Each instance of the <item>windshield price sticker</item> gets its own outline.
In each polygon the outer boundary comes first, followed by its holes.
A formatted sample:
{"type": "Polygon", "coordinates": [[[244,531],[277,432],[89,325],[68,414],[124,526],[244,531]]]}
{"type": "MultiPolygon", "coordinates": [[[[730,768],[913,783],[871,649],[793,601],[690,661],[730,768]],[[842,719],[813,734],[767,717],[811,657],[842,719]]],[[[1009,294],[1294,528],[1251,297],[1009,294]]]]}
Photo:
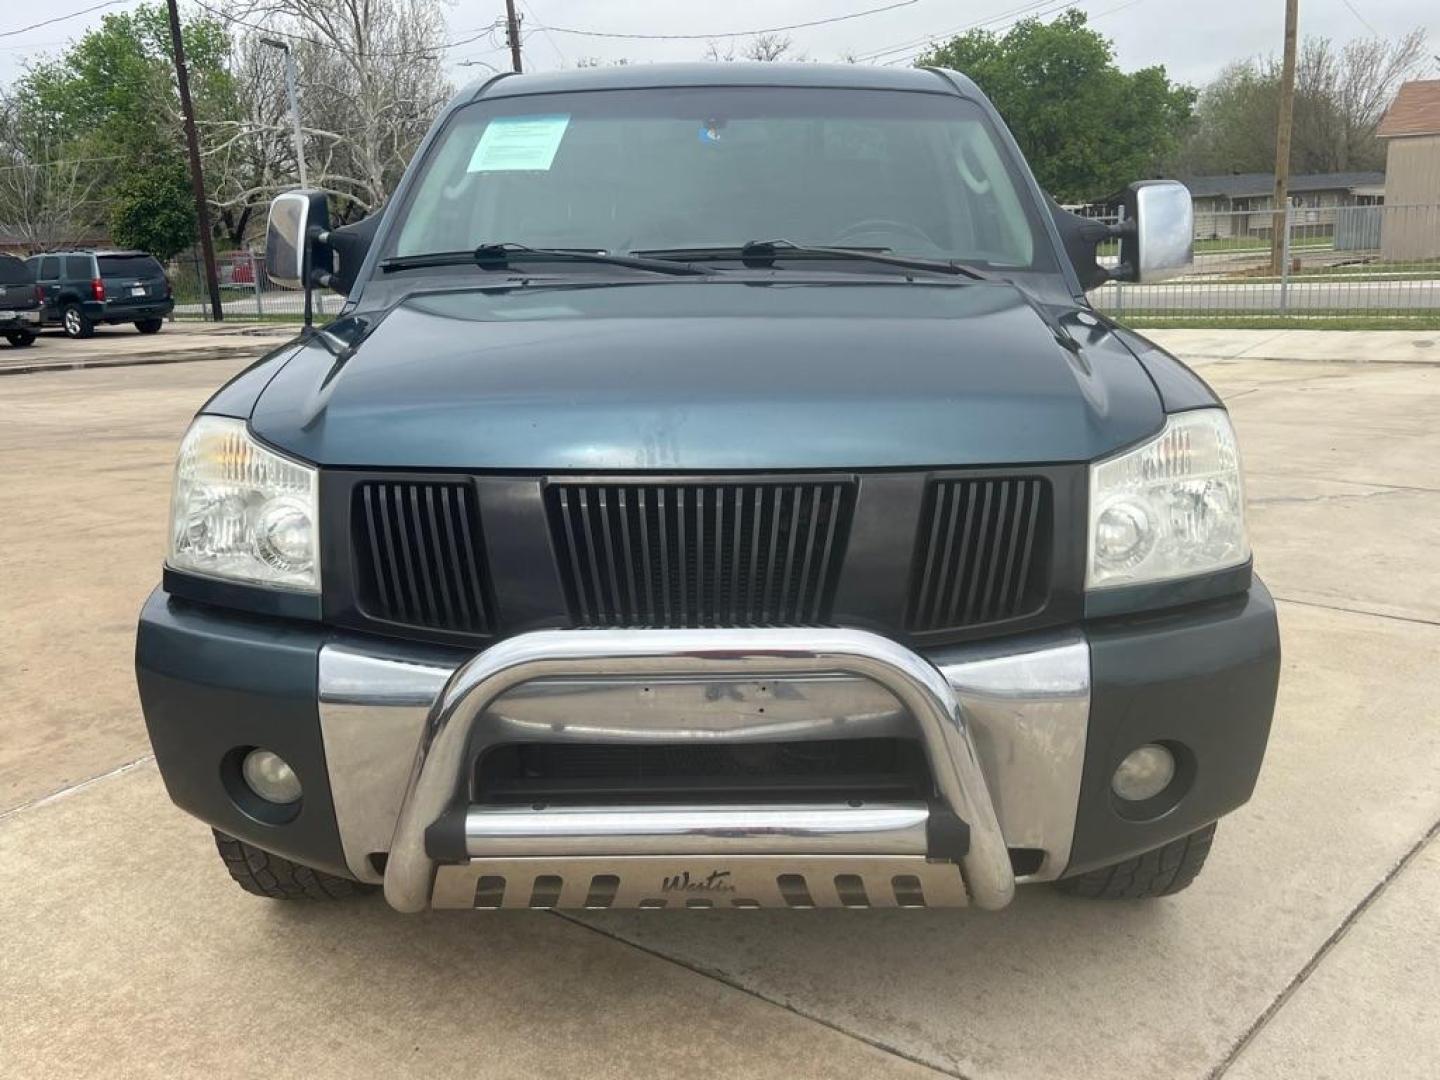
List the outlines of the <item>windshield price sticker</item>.
{"type": "Polygon", "coordinates": [[[569,114],[496,118],[488,124],[477,145],[467,168],[467,172],[506,171],[548,171],[568,126],[569,114]]]}

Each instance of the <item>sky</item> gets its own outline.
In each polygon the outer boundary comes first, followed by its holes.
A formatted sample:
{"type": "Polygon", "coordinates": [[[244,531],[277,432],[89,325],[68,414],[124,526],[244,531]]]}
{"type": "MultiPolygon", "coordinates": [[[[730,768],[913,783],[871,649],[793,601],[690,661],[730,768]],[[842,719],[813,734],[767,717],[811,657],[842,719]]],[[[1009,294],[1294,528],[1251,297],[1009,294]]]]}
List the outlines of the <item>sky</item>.
{"type": "MultiPolygon", "coordinates": [[[[1088,13],[1095,28],[1113,40],[1120,66],[1126,70],[1162,63],[1174,79],[1201,85],[1231,61],[1280,51],[1285,0],[1082,0],[1066,5],[1063,0],[729,0],[690,0],[666,5],[649,0],[515,0],[523,20],[524,61],[528,69],[548,70],[572,66],[582,58],[639,62],[702,59],[707,48],[706,35],[744,32],[816,21],[892,5],[889,11],[787,31],[796,51],[808,59],[828,61],[879,54],[874,61],[904,63],[931,38],[945,38],[973,27],[1001,30],[1025,13],[1043,15],[1075,5],[1088,13]],[[613,34],[700,35],[695,40],[652,40],[584,36],[543,27],[598,31],[613,34]]],[[[1435,0],[1300,0],[1300,33],[1344,42],[1356,37],[1396,37],[1418,26],[1429,31],[1431,53],[1440,54],[1440,3],[1435,0]]],[[[0,0],[0,59],[0,86],[22,74],[27,61],[63,50],[67,41],[98,25],[105,13],[135,6],[140,0],[123,0],[93,12],[17,34],[6,32],[90,8],[103,0],[58,0],[42,5],[0,0]]],[[[456,83],[485,73],[485,65],[509,67],[503,36],[488,29],[503,12],[503,0],[443,0],[448,20],[448,41],[479,37],[445,50],[456,83]]],[[[1440,76],[1440,61],[1432,60],[1429,75],[1440,76]]]]}

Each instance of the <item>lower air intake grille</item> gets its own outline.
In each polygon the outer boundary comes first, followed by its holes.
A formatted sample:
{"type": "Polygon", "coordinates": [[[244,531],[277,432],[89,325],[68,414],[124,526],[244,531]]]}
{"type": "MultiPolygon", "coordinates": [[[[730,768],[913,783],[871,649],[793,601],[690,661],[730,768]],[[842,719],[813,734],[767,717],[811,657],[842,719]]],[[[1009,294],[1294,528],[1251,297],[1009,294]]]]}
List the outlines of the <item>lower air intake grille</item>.
{"type": "Polygon", "coordinates": [[[1030,614],[1042,606],[1047,596],[1051,522],[1050,485],[1041,478],[965,478],[934,481],[928,489],[921,519],[919,547],[913,568],[908,624],[912,632],[940,631],[997,622],[1030,614]]]}
{"type": "Polygon", "coordinates": [[[357,485],[352,506],[358,592],[361,608],[371,617],[393,622],[467,634],[491,633],[491,605],[487,598],[480,529],[475,496],[470,484],[447,482],[374,482],[357,485]]]}
{"type": "Polygon", "coordinates": [[[547,487],[547,506],[571,617],[580,626],[697,626],[820,625],[828,620],[853,500],[853,487],[849,481],[742,484],[555,484],[547,487]]]}

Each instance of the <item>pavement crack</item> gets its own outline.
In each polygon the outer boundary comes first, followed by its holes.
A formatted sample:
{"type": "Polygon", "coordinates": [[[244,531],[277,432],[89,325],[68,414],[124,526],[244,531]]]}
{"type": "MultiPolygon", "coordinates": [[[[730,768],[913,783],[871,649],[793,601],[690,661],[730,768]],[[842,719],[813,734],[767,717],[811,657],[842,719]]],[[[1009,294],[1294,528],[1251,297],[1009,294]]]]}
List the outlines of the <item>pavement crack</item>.
{"type": "Polygon", "coordinates": [[[1246,477],[1254,476],[1287,480],[1309,481],[1359,487],[1382,489],[1391,491],[1430,494],[1440,493],[1440,487],[1406,484],[1400,484],[1371,480],[1352,480],[1329,476],[1319,476],[1308,474],[1269,471],[1262,469],[1246,469],[1246,477]]]}
{"type": "Polygon", "coordinates": [[[1411,494],[1404,489],[1398,488],[1381,488],[1372,491],[1352,492],[1336,492],[1307,496],[1295,496],[1281,495],[1257,497],[1253,496],[1249,499],[1250,505],[1270,505],[1333,502],[1353,500],[1365,500],[1388,496],[1411,494]]]}
{"type": "Polygon", "coordinates": [[[93,776],[0,812],[0,824],[12,817],[70,796],[98,783],[123,774],[154,761],[154,753],[145,755],[100,774],[93,776]]]}
{"type": "Polygon", "coordinates": [[[1312,600],[1307,600],[1272,594],[1273,599],[1287,603],[1351,614],[1361,615],[1413,624],[1429,626],[1440,626],[1440,619],[1431,619],[1414,616],[1408,616],[1358,608],[1312,600]]]}
{"type": "Polygon", "coordinates": [[[802,1010],[789,1002],[771,997],[743,984],[719,969],[692,964],[606,929],[584,921],[565,911],[552,909],[551,914],[579,927],[668,963],[713,980],[739,992],[887,1054],[926,1069],[937,1075],[959,1080],[972,1080],[966,1074],[956,1070],[943,1068],[888,1043],[849,1030],[821,1016],[802,1010]]]}
{"type": "Polygon", "coordinates": [[[1256,1018],[1226,1055],[1208,1075],[1207,1080],[1220,1080],[1265,1027],[1308,979],[1357,922],[1381,896],[1389,886],[1440,833],[1440,820],[1436,820],[1400,859],[1346,915],[1310,959],[1292,978],[1265,1010],[1256,1018]]]}

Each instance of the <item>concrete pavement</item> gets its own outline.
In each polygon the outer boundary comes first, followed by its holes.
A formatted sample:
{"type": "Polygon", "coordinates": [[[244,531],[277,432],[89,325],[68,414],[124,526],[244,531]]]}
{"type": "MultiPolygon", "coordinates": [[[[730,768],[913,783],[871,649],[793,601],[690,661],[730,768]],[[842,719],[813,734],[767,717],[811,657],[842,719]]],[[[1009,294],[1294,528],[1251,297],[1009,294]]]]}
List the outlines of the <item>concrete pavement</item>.
{"type": "Polygon", "coordinates": [[[0,378],[0,633],[0,921],[0,1076],[142,1075],[727,1076],[1197,1077],[1432,1077],[1440,1030],[1440,931],[1434,899],[1440,877],[1440,595],[1440,356],[1415,335],[1350,334],[1305,340],[1279,331],[1181,341],[1182,330],[1150,335],[1191,359],[1230,402],[1245,453],[1256,564],[1280,600],[1285,662],[1272,746],[1254,802],[1222,824],[1209,867],[1191,891],[1155,905],[1097,905],[1030,888],[1004,913],[787,912],[397,917],[378,901],[324,909],[265,904],[230,885],[202,827],[168,805],[148,753],[130,671],[134,613],[159,572],[171,454],[190,414],[240,360],[0,378]]]}
{"type": "Polygon", "coordinates": [[[1150,339],[1195,366],[1204,366],[1220,361],[1274,359],[1348,364],[1371,363],[1401,363],[1440,364],[1440,331],[1240,330],[1198,328],[1158,329],[1141,331],[1150,339]]]}

